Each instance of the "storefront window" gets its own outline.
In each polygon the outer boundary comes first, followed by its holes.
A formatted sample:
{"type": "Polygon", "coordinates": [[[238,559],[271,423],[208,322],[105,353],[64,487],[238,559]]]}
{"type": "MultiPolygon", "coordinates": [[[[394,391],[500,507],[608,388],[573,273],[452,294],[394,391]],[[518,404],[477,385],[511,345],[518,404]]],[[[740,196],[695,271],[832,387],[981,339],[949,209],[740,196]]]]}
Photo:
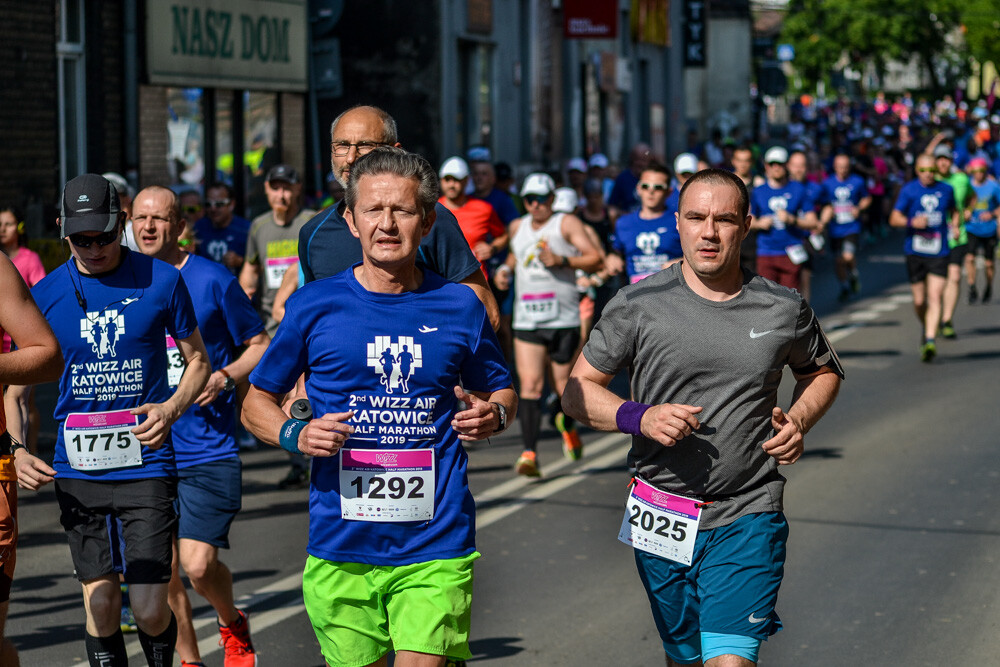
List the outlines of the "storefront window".
{"type": "Polygon", "coordinates": [[[252,218],[270,209],[264,191],[264,182],[267,172],[274,166],[280,163],[280,152],[277,145],[278,129],[278,94],[269,92],[245,91],[243,96],[244,104],[244,130],[243,143],[245,147],[244,160],[248,176],[246,184],[248,212],[252,218]]]}
{"type": "Polygon", "coordinates": [[[177,191],[194,188],[200,191],[205,178],[204,115],[202,102],[203,88],[166,88],[169,119],[167,123],[168,139],[167,160],[171,186],[177,191]]]}

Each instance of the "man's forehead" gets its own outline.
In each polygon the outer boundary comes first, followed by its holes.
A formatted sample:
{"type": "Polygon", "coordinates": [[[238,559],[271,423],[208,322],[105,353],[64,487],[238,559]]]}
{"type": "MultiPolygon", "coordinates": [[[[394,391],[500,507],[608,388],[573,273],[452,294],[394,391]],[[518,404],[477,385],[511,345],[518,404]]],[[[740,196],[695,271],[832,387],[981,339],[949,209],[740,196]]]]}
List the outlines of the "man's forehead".
{"type": "Polygon", "coordinates": [[[351,112],[342,117],[335,127],[333,136],[334,140],[347,139],[354,141],[383,141],[384,125],[378,115],[369,110],[360,109],[351,112]]]}
{"type": "Polygon", "coordinates": [[[738,217],[739,205],[739,196],[735,187],[729,184],[696,182],[686,191],[682,204],[682,214],[692,210],[707,214],[713,212],[716,216],[727,214],[738,217]]]}

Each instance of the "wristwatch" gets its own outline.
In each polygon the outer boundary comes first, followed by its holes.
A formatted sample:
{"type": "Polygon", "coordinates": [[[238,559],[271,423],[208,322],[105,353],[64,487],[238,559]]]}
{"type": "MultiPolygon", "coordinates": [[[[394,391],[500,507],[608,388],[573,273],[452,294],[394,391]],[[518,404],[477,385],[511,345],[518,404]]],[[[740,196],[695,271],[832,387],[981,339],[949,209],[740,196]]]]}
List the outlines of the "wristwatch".
{"type": "Polygon", "coordinates": [[[498,434],[507,429],[507,418],[506,409],[502,404],[495,402],[491,402],[491,405],[496,408],[499,423],[497,429],[495,429],[494,434],[498,434]]]}
{"type": "Polygon", "coordinates": [[[231,392],[235,390],[236,386],[235,381],[229,373],[223,368],[218,371],[223,374],[226,379],[223,387],[223,391],[227,392],[231,392]]]}

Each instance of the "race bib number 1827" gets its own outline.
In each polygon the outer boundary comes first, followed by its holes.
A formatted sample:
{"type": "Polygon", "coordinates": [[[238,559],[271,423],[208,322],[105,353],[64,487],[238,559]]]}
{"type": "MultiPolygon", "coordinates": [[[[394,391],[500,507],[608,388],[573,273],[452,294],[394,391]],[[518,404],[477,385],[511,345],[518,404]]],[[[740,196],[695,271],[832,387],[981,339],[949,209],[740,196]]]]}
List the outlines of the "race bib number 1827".
{"type": "Polygon", "coordinates": [[[619,540],[636,548],[683,564],[691,565],[701,512],[698,501],[658,490],[640,479],[635,479],[619,534],[619,540]]]}

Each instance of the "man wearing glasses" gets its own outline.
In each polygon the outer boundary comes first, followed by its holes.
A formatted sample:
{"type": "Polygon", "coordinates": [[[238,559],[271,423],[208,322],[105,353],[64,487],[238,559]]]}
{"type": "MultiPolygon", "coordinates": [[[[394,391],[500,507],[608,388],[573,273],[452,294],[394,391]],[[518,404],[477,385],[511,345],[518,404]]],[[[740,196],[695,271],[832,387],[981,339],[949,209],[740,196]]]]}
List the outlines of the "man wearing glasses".
{"type": "Polygon", "coordinates": [[[936,179],[937,171],[933,155],[921,153],[916,162],[917,178],[902,187],[890,217],[890,226],[906,229],[907,234],[904,246],[915,311],[924,332],[920,353],[922,362],[931,362],[936,355],[935,336],[942,317],[944,291],[949,268],[949,238],[957,238],[960,231],[960,216],[956,209],[954,190],[949,184],[936,179]]]}
{"type": "Polygon", "coordinates": [[[819,227],[813,204],[805,187],[800,183],[790,181],[787,168],[788,151],[780,146],[774,146],[765,153],[766,182],[755,188],[751,194],[752,228],[757,230],[757,273],[763,277],[795,290],[802,290],[802,270],[809,257],[804,245],[809,230],[819,227]]]}
{"type": "MultiPolygon", "coordinates": [[[[670,176],[666,167],[653,163],[642,171],[636,189],[640,204],[640,210],[623,216],[617,221],[612,238],[612,250],[624,260],[626,272],[632,284],[657,272],[682,256],[674,213],[668,211],[667,202],[670,186],[670,176]]],[[[683,178],[690,177],[692,171],[683,178]]]]}
{"type": "Polygon", "coordinates": [[[215,182],[208,187],[205,205],[205,216],[194,223],[194,230],[199,242],[197,253],[202,256],[224,265],[233,275],[238,275],[243,264],[247,241],[251,225],[250,221],[234,214],[235,200],[232,188],[227,183],[215,182]]]}
{"type": "MultiPolygon", "coordinates": [[[[514,466],[518,475],[540,477],[536,451],[543,407],[541,399],[547,371],[551,371],[554,391],[561,397],[580,342],[579,292],[576,286],[576,269],[591,273],[601,269],[602,263],[600,253],[587,234],[582,221],[574,215],[552,212],[555,185],[551,177],[543,173],[533,173],[526,178],[520,194],[529,213],[510,224],[510,253],[493,278],[500,290],[508,290],[513,279],[515,294],[513,325],[515,362],[520,382],[520,402],[519,417],[525,449],[514,466]]],[[[565,455],[572,460],[580,459],[582,445],[569,417],[564,417],[557,426],[563,437],[565,455]]]]}
{"type": "MultiPolygon", "coordinates": [[[[61,234],[70,241],[71,259],[33,287],[32,294],[56,336],[66,359],[54,416],[59,425],[53,467],[20,449],[14,457],[20,486],[35,490],[53,480],[77,578],[82,582],[86,613],[86,651],[91,665],[127,665],[128,659],[120,626],[121,594],[109,537],[108,519],[119,519],[124,540],[125,583],[129,584],[131,604],[148,665],[171,666],[178,627],[167,603],[167,589],[171,574],[171,543],[175,525],[176,471],[169,429],[201,393],[211,371],[189,293],[177,269],[120,245],[125,217],[113,185],[100,175],[86,174],[67,182],[62,197],[61,234]],[[173,394],[168,385],[168,358],[164,328],[174,340],[187,368],[173,394]]],[[[16,399],[26,388],[11,387],[16,399]]]]}

